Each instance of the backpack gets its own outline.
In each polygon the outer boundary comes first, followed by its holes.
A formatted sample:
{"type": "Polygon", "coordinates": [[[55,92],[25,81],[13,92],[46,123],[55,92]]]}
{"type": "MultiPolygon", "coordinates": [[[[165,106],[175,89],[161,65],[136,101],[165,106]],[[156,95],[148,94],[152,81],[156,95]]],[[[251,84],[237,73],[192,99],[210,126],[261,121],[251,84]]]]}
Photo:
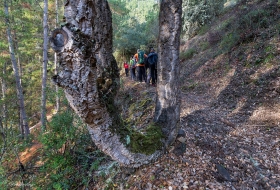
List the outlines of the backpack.
{"type": "Polygon", "coordinates": [[[131,61],[131,67],[134,68],[136,67],[136,61],[137,60],[133,59],[131,61]]]}
{"type": "Polygon", "coordinates": [[[149,53],[148,60],[149,64],[152,65],[156,64],[157,62],[157,60],[158,58],[156,53],[151,53],[150,55],[149,53]]]}
{"type": "Polygon", "coordinates": [[[140,52],[138,54],[138,64],[144,64],[144,51],[140,50],[140,52]]]}

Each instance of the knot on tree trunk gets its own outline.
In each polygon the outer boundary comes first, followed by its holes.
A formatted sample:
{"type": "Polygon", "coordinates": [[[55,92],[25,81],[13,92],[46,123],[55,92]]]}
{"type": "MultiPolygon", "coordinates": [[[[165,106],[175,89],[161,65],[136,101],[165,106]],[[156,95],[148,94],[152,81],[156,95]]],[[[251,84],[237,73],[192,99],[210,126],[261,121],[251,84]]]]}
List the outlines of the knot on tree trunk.
{"type": "Polygon", "coordinates": [[[68,36],[67,32],[62,29],[54,29],[52,33],[50,38],[50,42],[51,46],[55,52],[59,52],[63,51],[65,45],[67,44],[68,40],[68,36]]]}

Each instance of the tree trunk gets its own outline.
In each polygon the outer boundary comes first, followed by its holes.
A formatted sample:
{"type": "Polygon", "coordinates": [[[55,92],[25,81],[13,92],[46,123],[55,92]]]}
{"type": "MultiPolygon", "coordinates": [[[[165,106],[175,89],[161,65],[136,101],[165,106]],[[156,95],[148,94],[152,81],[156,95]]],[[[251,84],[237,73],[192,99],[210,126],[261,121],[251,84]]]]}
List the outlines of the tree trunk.
{"type": "Polygon", "coordinates": [[[1,81],[2,97],[3,101],[4,99],[2,107],[2,111],[3,121],[4,119],[3,124],[4,128],[6,128],[7,124],[6,126],[7,122],[7,114],[6,99],[6,89],[7,91],[5,76],[6,78],[6,64],[8,63],[4,62],[3,65],[3,78],[2,76],[1,81]]]}
{"type": "Polygon", "coordinates": [[[181,102],[180,95],[180,88],[179,73],[180,75],[179,58],[180,34],[181,28],[182,0],[162,0],[161,2],[159,18],[159,24],[158,57],[158,67],[157,65],[158,74],[157,95],[158,93],[156,104],[155,114],[154,121],[161,125],[164,134],[167,138],[165,142],[166,147],[173,143],[177,135],[178,131],[180,127],[180,106],[181,102]]]}
{"type": "MultiPolygon", "coordinates": [[[[56,112],[59,112],[60,108],[60,101],[59,92],[59,88],[56,84],[55,88],[56,90],[56,112]]],[[[59,9],[58,4],[58,0],[55,0],[56,14],[55,22],[55,26],[56,28],[59,21],[58,18],[59,18],[58,9],[59,9]]],[[[57,75],[57,53],[55,53],[54,56],[54,63],[55,71],[55,75],[57,75]]]]}
{"type": "MultiPolygon", "coordinates": [[[[3,139],[3,143],[5,140],[5,132],[2,120],[2,118],[0,115],[0,133],[2,140],[1,138],[0,143],[3,139]]],[[[1,158],[0,160],[1,162],[1,158]]]]}
{"type": "Polygon", "coordinates": [[[1,162],[3,157],[6,150],[6,140],[5,127],[4,129],[3,124],[1,116],[0,117],[0,139],[1,145],[0,158],[0,162],[1,162]]]}
{"type": "Polygon", "coordinates": [[[121,134],[123,127],[120,117],[120,112],[114,101],[120,84],[118,67],[112,51],[112,17],[107,1],[101,0],[82,0],[78,1],[74,0],[67,0],[65,6],[65,18],[66,25],[59,29],[54,30],[50,39],[52,48],[57,52],[60,65],[59,66],[60,73],[53,77],[53,82],[64,89],[65,94],[71,106],[87,125],[91,136],[96,145],[104,152],[116,160],[122,165],[132,167],[137,167],[146,164],[159,157],[163,152],[159,150],[150,155],[138,153],[132,153],[121,140],[121,134]]]}
{"type": "Polygon", "coordinates": [[[41,107],[41,127],[42,131],[44,131],[46,126],[46,88],[47,76],[47,72],[48,54],[47,56],[48,50],[48,0],[44,0],[44,5],[43,24],[44,35],[43,50],[43,58],[42,77],[42,88],[41,107]]]}
{"type": "Polygon", "coordinates": [[[7,0],[4,1],[4,5],[6,20],[5,20],[7,27],[7,35],[10,53],[11,60],[15,77],[17,91],[17,95],[19,103],[19,107],[22,119],[22,127],[24,131],[24,136],[27,137],[30,133],[30,131],[28,125],[26,113],[25,111],[24,100],[23,92],[20,80],[17,62],[16,60],[14,48],[13,43],[11,36],[11,34],[9,22],[9,13],[7,0]]]}

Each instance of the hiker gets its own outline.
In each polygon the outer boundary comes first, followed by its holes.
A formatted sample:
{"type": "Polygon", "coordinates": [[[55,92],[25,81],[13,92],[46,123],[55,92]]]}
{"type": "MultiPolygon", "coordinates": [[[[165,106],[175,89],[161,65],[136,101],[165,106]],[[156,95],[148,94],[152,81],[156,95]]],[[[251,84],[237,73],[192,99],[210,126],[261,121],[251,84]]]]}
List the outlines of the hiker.
{"type": "Polygon", "coordinates": [[[131,56],[130,62],[130,66],[131,80],[134,80],[135,82],[136,78],[136,72],[135,74],[136,66],[136,58],[135,60],[134,56],[131,56]]]}
{"type": "Polygon", "coordinates": [[[145,57],[144,64],[145,62],[145,66],[146,78],[146,82],[149,86],[151,80],[150,69],[149,62],[148,61],[148,57],[149,56],[145,57]]]}
{"type": "Polygon", "coordinates": [[[128,63],[125,61],[124,64],[125,71],[126,77],[128,77],[129,67],[128,63]]]}
{"type": "Polygon", "coordinates": [[[151,81],[151,69],[148,67],[146,70],[147,77],[145,78],[147,78],[146,81],[147,85],[149,85],[151,81]]]}
{"type": "Polygon", "coordinates": [[[145,82],[146,78],[145,66],[144,62],[144,58],[148,56],[143,52],[145,51],[138,49],[136,54],[133,56],[136,58],[137,62],[136,68],[138,73],[138,81],[141,82],[145,82]]]}
{"type": "Polygon", "coordinates": [[[152,86],[156,86],[157,78],[157,66],[158,56],[154,49],[155,48],[151,48],[150,52],[148,56],[148,60],[149,64],[150,73],[152,80],[152,86]]]}
{"type": "Polygon", "coordinates": [[[145,71],[145,81],[147,84],[149,79],[150,80],[149,76],[151,75],[149,74],[150,72],[148,60],[148,56],[147,56],[145,57],[144,57],[145,71]]]}

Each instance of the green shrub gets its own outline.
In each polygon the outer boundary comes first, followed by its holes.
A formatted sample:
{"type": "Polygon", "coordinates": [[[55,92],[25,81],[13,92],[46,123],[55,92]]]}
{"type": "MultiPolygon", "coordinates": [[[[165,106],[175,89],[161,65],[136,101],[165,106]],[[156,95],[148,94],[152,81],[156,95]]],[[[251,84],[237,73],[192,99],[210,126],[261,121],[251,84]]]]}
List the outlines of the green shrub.
{"type": "Polygon", "coordinates": [[[223,35],[222,41],[220,43],[220,47],[222,52],[226,53],[230,51],[232,47],[236,45],[238,43],[239,39],[239,35],[235,32],[227,34],[224,36],[223,35]]]}
{"type": "Polygon", "coordinates": [[[273,53],[275,52],[275,51],[274,47],[270,46],[267,46],[265,49],[265,51],[266,55],[264,59],[264,63],[266,63],[266,64],[272,61],[275,57],[273,53]]]}
{"type": "Polygon", "coordinates": [[[234,19],[232,18],[230,18],[224,21],[218,25],[218,30],[223,30],[227,31],[230,30],[230,26],[231,28],[233,21],[234,23],[234,19]]]}
{"type": "Polygon", "coordinates": [[[180,53],[180,59],[189,59],[193,57],[193,56],[196,52],[196,50],[192,48],[189,49],[185,52],[180,53]]]}
{"type": "Polygon", "coordinates": [[[19,162],[24,160],[20,160],[20,152],[22,152],[28,147],[32,144],[33,136],[34,135],[30,135],[27,139],[23,139],[18,128],[18,121],[10,120],[9,125],[1,130],[1,134],[3,132],[4,136],[0,135],[1,142],[0,143],[0,189],[19,189],[25,187],[27,188],[33,185],[28,181],[30,177],[32,177],[29,167],[24,163],[21,168],[19,162]]]}
{"type": "Polygon", "coordinates": [[[270,14],[270,10],[265,10],[261,9],[259,10],[253,10],[246,14],[245,14],[240,18],[239,23],[239,28],[243,30],[253,30],[259,28],[267,28],[269,25],[269,20],[268,18],[270,14]]]}
{"type": "Polygon", "coordinates": [[[79,189],[88,185],[92,179],[91,174],[92,171],[97,169],[100,162],[104,159],[104,155],[99,152],[95,147],[85,126],[79,118],[70,111],[66,110],[53,116],[52,120],[49,124],[48,132],[41,135],[39,139],[43,145],[42,152],[42,158],[43,164],[40,171],[36,176],[34,188],[39,189],[79,189]]]}
{"type": "Polygon", "coordinates": [[[205,34],[210,28],[209,25],[205,25],[203,26],[199,29],[198,34],[201,35],[205,34]]]}
{"type": "Polygon", "coordinates": [[[201,42],[200,45],[201,50],[203,51],[209,48],[210,45],[208,41],[204,41],[206,42],[201,42]]]}
{"type": "Polygon", "coordinates": [[[206,28],[202,29],[201,27],[205,26],[211,23],[212,20],[223,11],[223,8],[225,0],[215,0],[203,1],[195,0],[192,0],[188,1],[183,1],[182,6],[183,11],[183,15],[182,16],[184,20],[182,24],[182,29],[187,39],[195,35],[199,32],[200,34],[204,34],[206,28]]]}
{"type": "Polygon", "coordinates": [[[131,144],[130,145],[132,152],[141,153],[148,155],[153,153],[157,150],[161,149],[162,145],[161,139],[163,138],[163,135],[160,127],[153,123],[149,125],[144,133],[143,133],[136,131],[133,130],[130,135],[131,140],[130,142],[131,144]]]}

